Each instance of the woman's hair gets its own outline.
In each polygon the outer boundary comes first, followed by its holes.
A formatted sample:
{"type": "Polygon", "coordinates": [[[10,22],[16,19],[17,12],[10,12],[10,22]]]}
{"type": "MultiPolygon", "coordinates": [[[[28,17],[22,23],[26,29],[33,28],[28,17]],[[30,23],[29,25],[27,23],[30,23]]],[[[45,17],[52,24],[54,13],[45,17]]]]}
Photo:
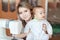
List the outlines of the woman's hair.
{"type": "Polygon", "coordinates": [[[19,9],[19,7],[25,7],[31,9],[32,9],[32,7],[28,2],[24,1],[19,3],[17,8],[19,9]]]}
{"type": "Polygon", "coordinates": [[[18,15],[19,13],[19,8],[22,7],[28,8],[31,12],[32,11],[32,7],[29,3],[25,1],[20,1],[22,2],[18,4],[17,9],[18,15]]]}
{"type": "MultiPolygon", "coordinates": [[[[26,1],[22,1],[24,2],[19,3],[17,7],[18,17],[19,15],[19,7],[23,7],[27,8],[31,11],[32,10],[32,6],[28,3],[26,1]]],[[[23,26],[27,25],[26,24],[25,20],[22,20],[19,16],[18,19],[20,19],[22,22],[23,26]]]]}

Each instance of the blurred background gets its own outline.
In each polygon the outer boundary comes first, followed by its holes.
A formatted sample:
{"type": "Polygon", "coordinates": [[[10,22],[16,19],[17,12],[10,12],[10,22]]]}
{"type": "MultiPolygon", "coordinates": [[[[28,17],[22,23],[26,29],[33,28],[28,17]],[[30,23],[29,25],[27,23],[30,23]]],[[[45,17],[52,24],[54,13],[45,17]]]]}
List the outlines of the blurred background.
{"type": "MultiPolygon", "coordinates": [[[[0,0],[0,18],[9,19],[13,20],[17,20],[18,19],[17,16],[17,8],[18,4],[22,1],[26,1],[30,3],[32,7],[33,5],[33,7],[36,6],[40,6],[40,5],[44,7],[47,14],[47,20],[52,24],[53,28],[53,35],[52,39],[49,40],[60,40],[60,0],[0,0]]],[[[6,29],[6,33],[9,37],[11,35],[10,32],[10,30],[8,29],[6,29]]]]}

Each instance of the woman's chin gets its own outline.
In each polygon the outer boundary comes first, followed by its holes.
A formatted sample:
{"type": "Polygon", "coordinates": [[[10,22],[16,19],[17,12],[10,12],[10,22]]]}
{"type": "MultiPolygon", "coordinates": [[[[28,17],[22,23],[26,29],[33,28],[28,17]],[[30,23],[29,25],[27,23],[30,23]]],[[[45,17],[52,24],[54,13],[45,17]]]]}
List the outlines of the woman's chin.
{"type": "Polygon", "coordinates": [[[25,19],[25,21],[28,21],[30,19],[25,19]]]}

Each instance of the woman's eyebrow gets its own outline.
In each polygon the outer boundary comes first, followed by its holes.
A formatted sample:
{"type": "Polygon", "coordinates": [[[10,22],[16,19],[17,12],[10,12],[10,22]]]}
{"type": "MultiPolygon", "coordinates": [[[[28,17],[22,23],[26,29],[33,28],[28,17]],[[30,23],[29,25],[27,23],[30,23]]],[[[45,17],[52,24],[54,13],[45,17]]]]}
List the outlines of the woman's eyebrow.
{"type": "Polygon", "coordinates": [[[19,12],[19,14],[22,14],[22,12],[19,12]]]}
{"type": "Polygon", "coordinates": [[[27,12],[27,10],[24,10],[24,12],[27,12]]]}

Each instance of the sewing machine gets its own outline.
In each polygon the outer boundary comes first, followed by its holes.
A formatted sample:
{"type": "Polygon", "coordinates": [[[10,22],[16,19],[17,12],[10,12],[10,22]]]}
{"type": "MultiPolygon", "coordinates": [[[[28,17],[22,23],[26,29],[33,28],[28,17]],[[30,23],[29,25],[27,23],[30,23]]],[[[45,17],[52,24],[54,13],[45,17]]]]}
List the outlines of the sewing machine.
{"type": "Polygon", "coordinates": [[[8,21],[8,19],[0,19],[0,40],[11,40],[11,37],[7,36],[6,33],[6,28],[7,28],[6,24],[8,21]]]}
{"type": "Polygon", "coordinates": [[[20,34],[22,29],[22,25],[20,25],[21,23],[20,21],[17,21],[17,20],[0,19],[0,32],[1,34],[0,35],[3,36],[3,38],[6,38],[4,40],[6,39],[6,40],[19,40],[15,38],[15,34],[20,34]],[[8,36],[6,36],[6,31],[5,30],[6,28],[9,28],[10,29],[10,32],[12,35],[13,38],[10,39],[10,38],[8,38],[8,36]],[[2,29],[3,28],[3,29],[2,29]],[[8,39],[7,39],[8,38],[8,39]]]}

